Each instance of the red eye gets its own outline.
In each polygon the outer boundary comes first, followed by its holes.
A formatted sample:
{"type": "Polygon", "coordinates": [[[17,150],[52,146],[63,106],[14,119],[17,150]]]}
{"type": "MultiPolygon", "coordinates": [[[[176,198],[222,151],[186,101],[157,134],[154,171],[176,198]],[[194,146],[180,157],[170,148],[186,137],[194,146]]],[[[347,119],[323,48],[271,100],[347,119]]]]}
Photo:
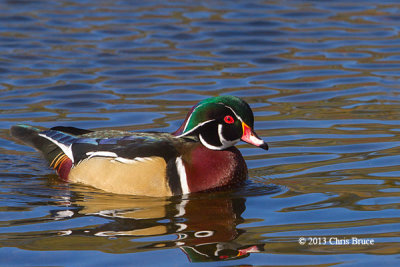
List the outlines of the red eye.
{"type": "Polygon", "coordinates": [[[232,116],[228,115],[224,117],[224,121],[228,124],[230,124],[234,123],[234,120],[232,116]]]}

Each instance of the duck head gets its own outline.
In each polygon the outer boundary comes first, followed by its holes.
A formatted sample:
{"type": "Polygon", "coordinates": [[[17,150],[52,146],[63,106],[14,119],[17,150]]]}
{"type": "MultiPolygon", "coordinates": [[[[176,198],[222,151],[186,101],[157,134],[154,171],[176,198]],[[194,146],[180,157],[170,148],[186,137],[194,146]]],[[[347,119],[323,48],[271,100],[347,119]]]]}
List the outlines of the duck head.
{"type": "Polygon", "coordinates": [[[240,140],[256,146],[266,150],[268,149],[268,145],[261,139],[257,135],[254,131],[254,115],[249,105],[240,98],[232,96],[217,96],[219,97],[209,98],[204,100],[195,105],[188,114],[185,120],[178,130],[172,134],[178,137],[193,135],[197,136],[203,145],[209,149],[216,150],[223,150],[235,145],[240,140]]]}

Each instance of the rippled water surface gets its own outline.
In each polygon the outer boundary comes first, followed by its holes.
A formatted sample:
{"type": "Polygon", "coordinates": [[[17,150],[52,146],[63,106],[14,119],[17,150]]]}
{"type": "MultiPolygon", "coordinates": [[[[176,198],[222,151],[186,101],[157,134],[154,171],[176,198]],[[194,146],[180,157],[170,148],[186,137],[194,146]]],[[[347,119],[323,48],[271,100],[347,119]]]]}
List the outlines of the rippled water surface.
{"type": "Polygon", "coordinates": [[[398,264],[400,248],[400,123],[399,118],[400,90],[400,4],[395,1],[85,1],[0,1],[0,176],[0,266],[35,265],[188,265],[192,262],[221,261],[212,265],[311,265],[398,264]],[[18,123],[47,127],[62,125],[99,129],[107,129],[173,131],[178,128],[189,108],[202,98],[226,94],[238,96],[249,102],[255,112],[257,132],[271,145],[268,152],[242,143],[238,145],[249,166],[249,183],[237,190],[169,198],[151,198],[115,195],[80,185],[60,182],[38,153],[11,138],[8,129],[18,123]],[[371,244],[352,244],[352,237],[375,242],[371,244]],[[298,244],[301,237],[305,237],[306,245],[298,244]]]}

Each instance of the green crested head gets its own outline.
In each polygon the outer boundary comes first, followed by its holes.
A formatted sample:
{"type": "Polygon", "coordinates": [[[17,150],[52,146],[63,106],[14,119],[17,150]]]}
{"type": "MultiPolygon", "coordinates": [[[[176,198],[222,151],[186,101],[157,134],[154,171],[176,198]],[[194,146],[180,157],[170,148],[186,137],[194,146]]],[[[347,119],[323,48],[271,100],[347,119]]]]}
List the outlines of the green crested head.
{"type": "Polygon", "coordinates": [[[190,135],[198,136],[203,145],[210,149],[219,150],[225,149],[234,145],[241,139],[244,141],[266,149],[267,145],[260,139],[256,135],[253,130],[254,122],[254,115],[249,105],[243,100],[237,97],[231,96],[217,96],[219,97],[210,98],[203,100],[193,107],[187,116],[181,127],[173,134],[179,137],[190,135]]]}

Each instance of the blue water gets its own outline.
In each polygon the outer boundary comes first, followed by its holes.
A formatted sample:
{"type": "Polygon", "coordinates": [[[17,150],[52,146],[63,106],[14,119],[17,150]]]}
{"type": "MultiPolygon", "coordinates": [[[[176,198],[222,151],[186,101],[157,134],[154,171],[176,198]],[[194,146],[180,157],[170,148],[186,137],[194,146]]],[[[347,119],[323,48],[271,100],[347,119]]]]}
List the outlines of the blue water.
{"type": "Polygon", "coordinates": [[[35,1],[1,1],[0,9],[0,266],[106,266],[113,265],[180,266],[198,262],[209,265],[278,265],[293,266],[316,265],[398,265],[400,248],[400,137],[400,40],[400,5],[395,1],[196,1],[54,1],[39,0],[35,1]],[[249,182],[237,190],[167,198],[115,195],[86,186],[61,182],[37,152],[9,137],[9,127],[21,123],[44,127],[63,125],[94,129],[116,129],[132,131],[175,131],[192,105],[205,98],[218,95],[234,95],[244,98],[252,107],[256,118],[255,131],[271,145],[267,152],[243,143],[238,145],[249,167],[249,182]],[[353,237],[359,240],[374,240],[372,245],[350,244],[353,237]],[[344,240],[341,245],[329,240],[344,240]]]}

